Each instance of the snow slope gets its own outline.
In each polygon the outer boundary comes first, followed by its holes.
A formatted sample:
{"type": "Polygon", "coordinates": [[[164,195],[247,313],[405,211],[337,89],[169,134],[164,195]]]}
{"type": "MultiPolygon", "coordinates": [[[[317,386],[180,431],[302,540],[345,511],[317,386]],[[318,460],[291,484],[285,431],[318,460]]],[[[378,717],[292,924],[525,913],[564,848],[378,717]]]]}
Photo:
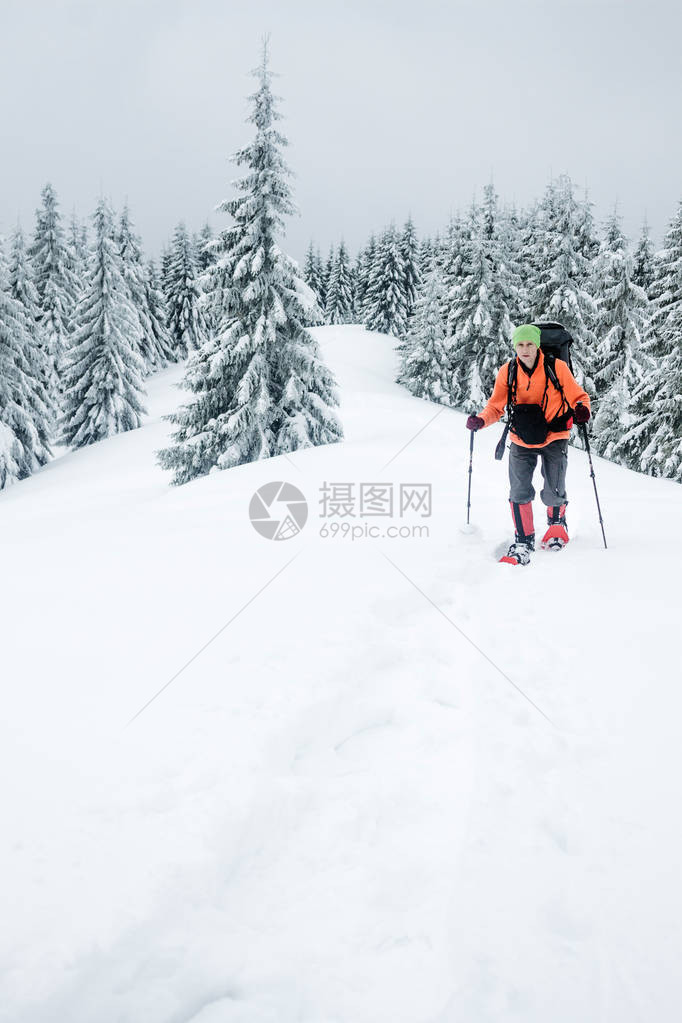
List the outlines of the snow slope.
{"type": "Polygon", "coordinates": [[[159,417],[184,399],[178,366],[152,379],[144,428],[57,459],[36,476],[0,494],[2,711],[0,730],[2,786],[0,1020],[17,1023],[473,1023],[478,1021],[672,1023],[682,1002],[680,751],[679,555],[669,540],[682,503],[681,487],[595,460],[610,550],[603,549],[585,455],[570,451],[569,480],[571,545],[562,555],[538,553],[529,569],[497,565],[494,551],[511,534],[505,464],[492,459],[500,426],[476,435],[470,533],[464,532],[468,447],[463,415],[414,399],[395,383],[392,340],[353,326],[316,331],[341,386],[345,442],[223,472],[174,489],[153,460],[170,429],[159,417]],[[369,518],[323,518],[323,484],[389,483],[397,501],[400,484],[432,484],[432,514],[369,518]],[[298,486],[309,503],[309,518],[301,534],[285,541],[264,540],[249,522],[248,505],[256,488],[277,479],[298,486]],[[320,529],[344,522],[359,529],[428,526],[429,536],[320,536],[320,529]]]}

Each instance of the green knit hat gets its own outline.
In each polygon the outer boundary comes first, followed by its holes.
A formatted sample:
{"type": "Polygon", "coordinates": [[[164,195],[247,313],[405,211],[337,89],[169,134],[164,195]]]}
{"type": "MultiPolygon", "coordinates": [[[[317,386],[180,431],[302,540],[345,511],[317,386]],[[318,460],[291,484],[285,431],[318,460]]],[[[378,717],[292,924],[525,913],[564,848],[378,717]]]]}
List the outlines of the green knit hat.
{"type": "Polygon", "coordinates": [[[541,331],[536,325],[530,324],[524,324],[517,327],[512,334],[512,343],[515,350],[519,342],[532,342],[540,349],[541,337],[541,331]]]}

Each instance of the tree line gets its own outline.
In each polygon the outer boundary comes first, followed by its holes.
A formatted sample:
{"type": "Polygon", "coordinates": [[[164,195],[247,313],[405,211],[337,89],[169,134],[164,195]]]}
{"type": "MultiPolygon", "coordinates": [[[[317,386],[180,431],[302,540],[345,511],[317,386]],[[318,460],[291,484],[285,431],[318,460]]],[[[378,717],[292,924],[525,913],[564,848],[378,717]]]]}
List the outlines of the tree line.
{"type": "Polygon", "coordinates": [[[352,261],[342,240],[325,261],[311,242],[304,263],[304,277],[317,296],[326,323],[353,323],[396,336],[400,362],[398,380],[415,395],[472,413],[480,411],[490,394],[498,368],[510,357],[510,338],[514,326],[524,322],[560,321],[574,336],[573,361],[576,375],[591,396],[594,414],[591,430],[598,453],[633,469],[682,481],[682,202],[668,228],[663,247],[656,252],[646,222],[634,250],[624,233],[616,208],[599,231],[588,196],[578,196],[567,174],[549,182],[543,197],[525,209],[502,205],[492,183],[483,188],[481,201],[473,201],[465,214],[453,217],[443,232],[419,241],[410,218],[401,231],[393,225],[371,238],[352,261]]]}

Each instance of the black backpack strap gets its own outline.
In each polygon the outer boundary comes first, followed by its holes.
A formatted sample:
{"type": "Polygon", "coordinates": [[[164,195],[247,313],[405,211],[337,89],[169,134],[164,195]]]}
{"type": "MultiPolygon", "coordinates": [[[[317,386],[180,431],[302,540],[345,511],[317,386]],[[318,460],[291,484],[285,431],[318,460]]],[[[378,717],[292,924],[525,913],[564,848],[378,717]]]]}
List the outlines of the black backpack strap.
{"type": "Polygon", "coordinates": [[[508,387],[507,406],[506,410],[507,414],[507,421],[502,436],[495,449],[495,459],[500,460],[503,458],[507,436],[510,428],[510,423],[514,400],[514,395],[516,387],[516,357],[508,363],[507,385],[508,387]]]}
{"type": "Polygon", "coordinates": [[[557,376],[555,366],[556,357],[550,353],[545,353],[545,361],[546,375],[553,385],[559,392],[563,403],[571,413],[572,411],[571,407],[566,398],[562,387],[557,376]]]}
{"type": "Polygon", "coordinates": [[[543,353],[544,355],[545,370],[547,376],[553,385],[563,396],[563,392],[557,377],[555,367],[555,356],[551,353],[543,353]]]}
{"type": "Polygon", "coordinates": [[[508,388],[507,409],[507,413],[510,414],[514,401],[514,394],[516,389],[517,375],[517,362],[515,357],[508,364],[507,384],[508,388]]]}
{"type": "Polygon", "coordinates": [[[554,432],[558,432],[566,429],[566,421],[572,417],[574,411],[567,400],[557,375],[555,367],[556,356],[551,353],[544,353],[545,357],[545,367],[547,380],[551,382],[555,388],[559,391],[562,401],[561,411],[554,418],[550,424],[550,429],[554,432]],[[565,406],[566,412],[563,411],[565,406]]]}

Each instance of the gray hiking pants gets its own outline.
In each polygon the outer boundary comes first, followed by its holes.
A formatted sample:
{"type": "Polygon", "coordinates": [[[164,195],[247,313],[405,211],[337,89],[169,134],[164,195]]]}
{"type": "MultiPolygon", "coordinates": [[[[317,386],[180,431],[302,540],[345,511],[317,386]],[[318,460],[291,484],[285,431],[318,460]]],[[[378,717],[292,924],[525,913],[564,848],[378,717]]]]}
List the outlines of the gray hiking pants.
{"type": "Polygon", "coordinates": [[[542,502],[548,507],[559,506],[568,502],[565,487],[568,451],[568,439],[558,439],[539,449],[529,449],[512,442],[510,446],[509,459],[510,501],[521,504],[531,502],[535,496],[535,490],[532,484],[532,479],[539,455],[541,459],[541,467],[544,484],[540,494],[542,502]]]}

